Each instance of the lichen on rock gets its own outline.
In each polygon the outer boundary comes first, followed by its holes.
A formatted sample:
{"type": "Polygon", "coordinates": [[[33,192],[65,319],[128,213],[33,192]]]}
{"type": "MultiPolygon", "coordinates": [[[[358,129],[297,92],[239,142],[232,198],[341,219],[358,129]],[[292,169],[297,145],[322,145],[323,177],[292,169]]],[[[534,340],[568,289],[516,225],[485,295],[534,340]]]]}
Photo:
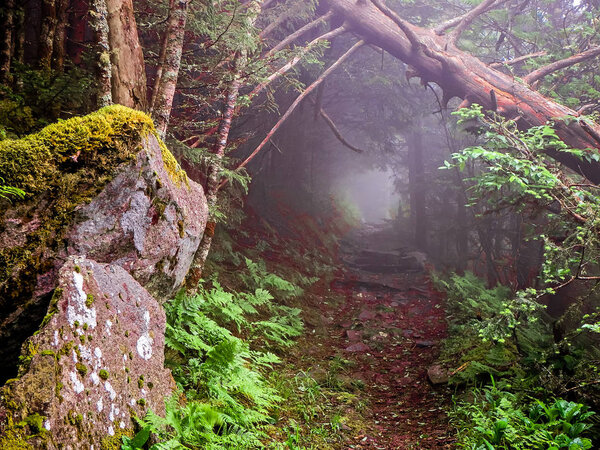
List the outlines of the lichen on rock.
{"type": "Polygon", "coordinates": [[[164,340],[165,316],[159,303],[121,267],[74,256],[70,258],[60,270],[59,284],[62,294],[56,305],[57,311],[40,332],[27,341],[26,347],[36,349],[27,365],[21,368],[20,376],[2,389],[0,401],[0,449],[10,441],[32,448],[100,448],[112,436],[127,434],[134,428],[132,416],[143,416],[149,407],[159,413],[164,411],[164,398],[174,390],[174,382],[168,370],[164,368],[164,340]],[[94,337],[83,344],[79,339],[87,322],[85,334],[94,337]],[[142,352],[138,351],[140,339],[150,346],[142,352]],[[96,300],[92,305],[86,304],[87,293],[93,295],[96,300]]]}
{"type": "MultiPolygon", "coordinates": [[[[0,359],[6,363],[0,369],[0,380],[14,375],[17,355],[24,340],[52,315],[53,309],[47,309],[57,286],[58,271],[70,255],[86,255],[99,262],[120,265],[159,299],[165,299],[180,286],[202,236],[207,216],[206,201],[201,187],[188,179],[164,144],[158,140],[151,119],[142,112],[116,105],[104,108],[92,114],[59,122],[20,140],[0,141],[0,175],[5,184],[21,188],[27,192],[27,198],[12,203],[0,199],[0,338],[3,342],[0,352],[0,359]]],[[[71,319],[91,328],[94,324],[94,317],[72,312],[71,319]]],[[[86,302],[94,304],[100,300],[96,297],[88,298],[86,293],[86,302]]],[[[79,340],[85,340],[88,333],[82,333],[79,340]]]]}

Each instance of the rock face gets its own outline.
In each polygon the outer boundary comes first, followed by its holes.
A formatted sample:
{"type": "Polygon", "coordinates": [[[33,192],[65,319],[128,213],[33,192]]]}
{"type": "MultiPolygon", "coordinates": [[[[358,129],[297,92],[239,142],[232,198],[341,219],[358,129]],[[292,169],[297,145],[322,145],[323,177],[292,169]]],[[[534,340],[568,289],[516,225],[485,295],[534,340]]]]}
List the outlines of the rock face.
{"type": "Polygon", "coordinates": [[[99,262],[108,262],[122,266],[153,295],[160,299],[165,299],[181,287],[201,238],[207,219],[207,207],[201,187],[189,179],[174,178],[166,165],[158,140],[152,135],[145,139],[135,162],[120,172],[91,203],[75,210],[75,223],[66,234],[66,254],[85,255],[99,262]]]}
{"type": "Polygon", "coordinates": [[[14,375],[0,391],[0,449],[23,448],[120,448],[120,436],[133,432],[132,416],[143,416],[149,408],[158,413],[164,412],[164,398],[174,389],[174,380],[164,366],[165,315],[160,304],[180,288],[203,235],[208,213],[203,188],[189,179],[166,148],[156,137],[152,122],[144,113],[113,105],[85,117],[70,119],[47,127],[38,133],[16,141],[0,141],[0,176],[5,184],[26,190],[29,198],[11,203],[0,199],[0,384],[14,375]]]}
{"type": "Polygon", "coordinates": [[[0,145],[0,175],[10,184],[35,194],[29,201],[0,204],[0,339],[4,343],[0,349],[0,381],[15,375],[18,355],[22,344],[40,325],[58,281],[58,272],[70,255],[82,255],[99,262],[120,265],[158,299],[165,300],[181,286],[202,236],[207,218],[207,207],[202,187],[187,178],[170,153],[155,137],[150,119],[141,113],[117,105],[82,118],[73,119],[53,125],[30,137],[0,145]],[[19,174],[12,176],[10,162],[24,153],[29,158],[20,163],[19,174]]]}
{"type": "Polygon", "coordinates": [[[173,390],[174,382],[169,371],[163,368],[165,316],[159,303],[126,271],[118,265],[101,264],[82,257],[71,257],[60,270],[58,286],[44,327],[26,343],[25,363],[21,368],[20,377],[7,385],[3,392],[3,402],[5,420],[4,441],[0,440],[0,447],[5,448],[26,436],[37,435],[27,443],[35,448],[87,448],[96,443],[96,448],[109,447],[111,441],[118,442],[121,434],[131,434],[133,426],[131,415],[143,416],[148,408],[160,414],[164,412],[164,398],[173,390]],[[6,428],[7,422],[13,424],[12,428],[6,428]]]}

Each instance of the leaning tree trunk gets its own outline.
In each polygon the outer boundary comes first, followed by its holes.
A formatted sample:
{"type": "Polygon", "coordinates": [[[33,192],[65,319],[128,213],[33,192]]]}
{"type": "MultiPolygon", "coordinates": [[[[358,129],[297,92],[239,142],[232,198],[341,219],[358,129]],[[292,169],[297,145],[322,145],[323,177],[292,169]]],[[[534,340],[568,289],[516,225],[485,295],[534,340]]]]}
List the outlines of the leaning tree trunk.
{"type": "Polygon", "coordinates": [[[108,12],[109,37],[112,72],[112,102],[141,110],[147,110],[146,77],[144,59],[138,35],[132,0],[106,0],[108,12]]]}
{"type": "MultiPolygon", "coordinates": [[[[455,44],[455,35],[437,35],[434,31],[413,25],[384,12],[370,1],[342,0],[327,0],[333,11],[343,19],[351,30],[369,43],[380,47],[412,67],[411,75],[421,78],[423,83],[435,82],[443,89],[445,102],[454,97],[465,99],[464,104],[477,103],[489,110],[495,110],[505,117],[517,119],[522,128],[542,125],[555,118],[576,117],[578,113],[545,97],[518,80],[494,69],[470,54],[459,49],[455,44]]],[[[588,120],[568,121],[556,120],[555,125],[557,135],[568,145],[574,148],[584,148],[598,149],[600,145],[600,126],[588,120]]],[[[600,183],[600,163],[584,161],[573,155],[547,151],[552,157],[596,183],[600,183]]]]}

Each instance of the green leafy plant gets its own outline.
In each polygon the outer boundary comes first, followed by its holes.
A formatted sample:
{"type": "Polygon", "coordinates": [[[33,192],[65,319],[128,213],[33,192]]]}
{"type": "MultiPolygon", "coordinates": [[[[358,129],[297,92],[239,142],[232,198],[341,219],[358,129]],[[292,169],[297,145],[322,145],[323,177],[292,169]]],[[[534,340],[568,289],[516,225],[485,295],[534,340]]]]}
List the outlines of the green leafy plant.
{"type": "Polygon", "coordinates": [[[584,405],[560,399],[555,399],[548,403],[538,399],[532,402],[498,386],[492,378],[492,384],[472,391],[473,401],[469,402],[465,401],[459,402],[451,413],[451,419],[459,430],[459,445],[464,448],[483,449],[587,449],[592,448],[591,440],[582,436],[591,426],[588,420],[594,413],[587,410],[584,405]]]}

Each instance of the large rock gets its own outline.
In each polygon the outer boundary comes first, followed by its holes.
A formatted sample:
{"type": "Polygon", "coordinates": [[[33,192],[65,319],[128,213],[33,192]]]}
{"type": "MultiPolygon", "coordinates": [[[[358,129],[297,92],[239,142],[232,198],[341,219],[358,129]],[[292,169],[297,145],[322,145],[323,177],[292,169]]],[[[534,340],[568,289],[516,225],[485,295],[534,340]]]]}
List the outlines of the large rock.
{"type": "Polygon", "coordinates": [[[60,270],[58,284],[49,313],[41,330],[26,342],[23,364],[18,378],[8,383],[3,390],[0,406],[0,416],[4,417],[0,448],[11,448],[18,443],[30,445],[34,448],[111,448],[109,444],[119,442],[120,435],[133,433],[132,415],[143,416],[149,408],[158,413],[164,413],[164,398],[174,389],[174,382],[168,370],[164,369],[164,342],[165,316],[159,303],[126,271],[118,265],[101,264],[83,257],[71,257],[60,270]]]}
{"type": "Polygon", "coordinates": [[[142,113],[119,106],[112,106],[85,117],[72,119],[49,126],[40,132],[20,140],[0,142],[0,176],[7,185],[19,187],[30,194],[26,201],[0,202],[0,339],[3,344],[0,348],[0,381],[15,375],[18,355],[22,344],[40,325],[58,281],[58,272],[70,255],[84,255],[96,261],[121,266],[159,300],[165,300],[180,287],[201,239],[207,217],[206,201],[201,186],[188,179],[171,154],[156,138],[151,120],[142,113]]]}

